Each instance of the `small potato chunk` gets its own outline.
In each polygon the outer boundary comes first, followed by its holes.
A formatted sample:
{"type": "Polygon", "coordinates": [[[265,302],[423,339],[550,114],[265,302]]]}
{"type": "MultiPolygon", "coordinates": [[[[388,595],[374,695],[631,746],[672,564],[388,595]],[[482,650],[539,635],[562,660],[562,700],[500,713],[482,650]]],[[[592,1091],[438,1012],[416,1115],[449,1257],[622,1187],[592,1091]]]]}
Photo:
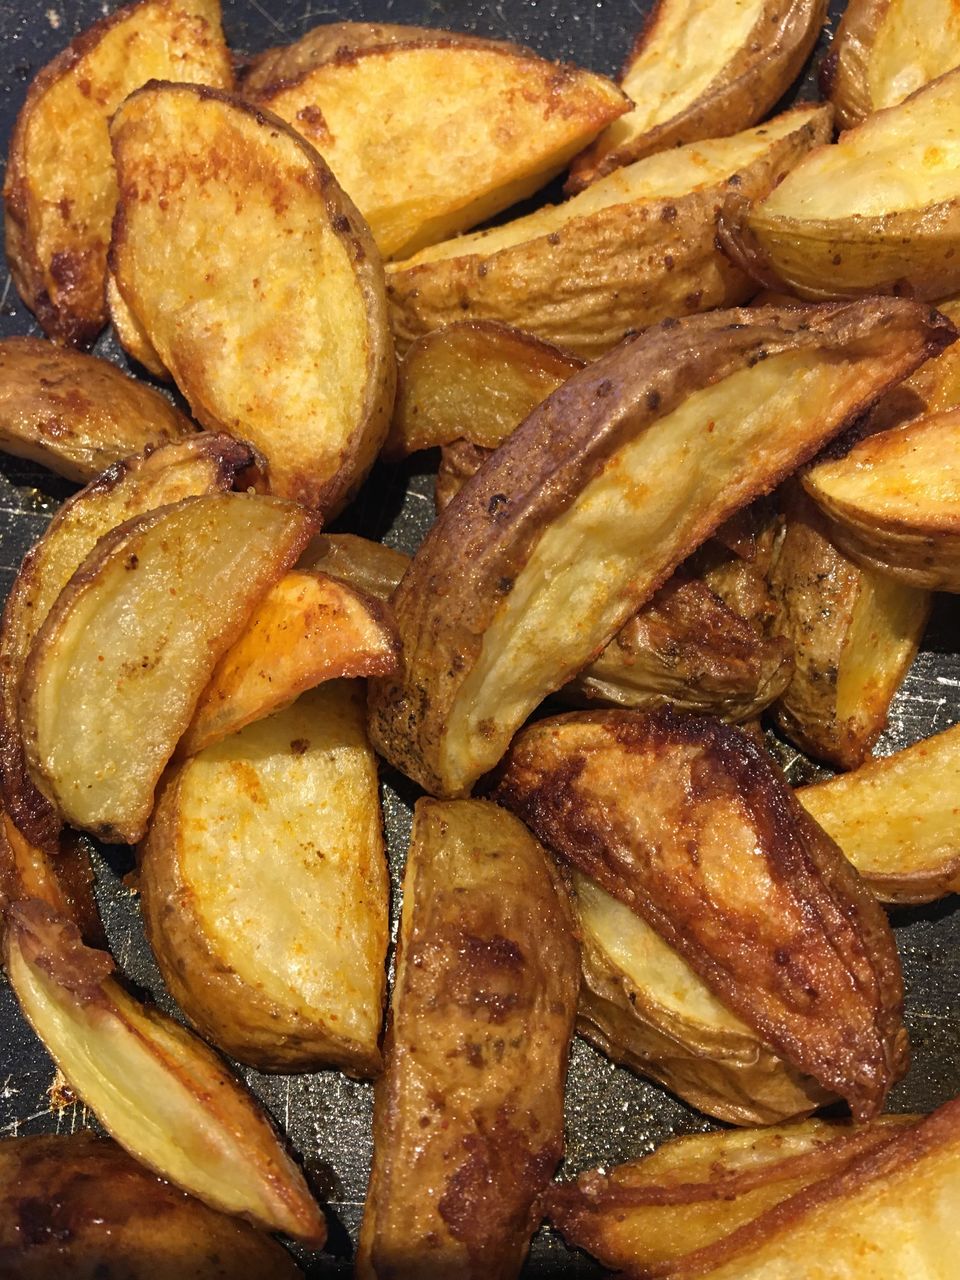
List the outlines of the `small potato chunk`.
{"type": "MultiPolygon", "coordinates": [[[[919,417],[960,408],[960,344],[955,343],[926,363],[877,401],[865,417],[861,428],[863,435],[870,435],[902,425],[919,417]]],[[[937,309],[956,325],[960,320],[960,300],[937,302],[937,309]]]]}
{"type": "Polygon", "coordinates": [[[222,93],[183,84],[151,84],[128,98],[110,122],[120,193],[110,259],[118,292],[162,365],[167,368],[201,423],[251,442],[268,458],[271,492],[330,514],[347,503],[373,463],[386,434],[395,391],[395,360],[387,323],[382,266],[367,227],[315,149],[277,119],[222,93]]]}
{"type": "Polygon", "coordinates": [[[409,565],[409,556],[384,544],[350,534],[318,534],[311,540],[298,562],[298,568],[307,571],[316,571],[349,585],[366,595],[382,602],[388,601],[409,565]]]}
{"type": "Polygon", "coordinates": [[[266,1070],[315,1070],[331,1063],[355,1075],[374,1075],[381,1065],[378,1043],[384,1005],[389,889],[381,825],[376,760],[365,738],[362,686],[353,681],[334,681],[303,695],[295,704],[201,752],[166,778],[141,856],[141,892],[147,932],[168,988],[201,1032],[236,1059],[266,1070]]]}
{"type": "Polygon", "coordinates": [[[81,34],[34,78],[12,136],[4,186],[6,250],[11,272],[21,295],[49,336],[62,343],[89,343],[106,322],[105,284],[108,248],[117,195],[107,124],[126,96],[150,79],[173,79],[230,89],[233,80],[230,59],[222,32],[219,0],[144,0],[119,9],[81,34]]]}
{"type": "Polygon", "coordinates": [[[396,976],[385,1048],[385,1070],[375,1086],[373,1165],[356,1261],[360,1280],[420,1280],[426,1276],[455,1276],[470,1280],[517,1277],[539,1218],[535,1203],[560,1159],[563,1143],[563,1090],[579,982],[579,958],[570,905],[556,871],[535,839],[508,813],[482,800],[443,803],[422,799],[417,803],[405,876],[396,976]]]}
{"type": "Polygon", "coordinates": [[[25,670],[21,692],[21,725],[26,753],[34,780],[72,824],[109,840],[132,843],[142,837],[153,805],[153,791],[220,657],[238,637],[258,601],[298,556],[316,525],[307,511],[280,500],[251,495],[219,494],[186,499],[132,520],[101,539],[62,592],[38,634],[25,670]]]}

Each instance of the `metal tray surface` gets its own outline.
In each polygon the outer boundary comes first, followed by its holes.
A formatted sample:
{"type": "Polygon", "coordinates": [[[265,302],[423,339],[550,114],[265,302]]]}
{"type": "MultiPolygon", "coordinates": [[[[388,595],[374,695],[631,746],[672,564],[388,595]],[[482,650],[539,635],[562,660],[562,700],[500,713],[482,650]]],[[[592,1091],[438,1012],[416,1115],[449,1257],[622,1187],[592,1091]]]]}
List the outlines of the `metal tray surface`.
{"type": "MultiPolygon", "coordinates": [[[[446,27],[520,42],[551,58],[567,58],[608,75],[618,70],[653,0],[328,0],[222,0],[230,48],[243,54],[294,40],[319,22],[366,19],[446,27]]],[[[330,1242],[323,1257],[298,1253],[310,1276],[349,1276],[371,1160],[372,1087],[332,1071],[303,1076],[268,1075],[238,1068],[286,1133],[330,1211],[330,1242]]],[[[955,897],[936,904],[892,913],[907,985],[907,1021],[913,1046],[913,1069],[891,1097],[891,1109],[927,1111],[960,1093],[960,914],[955,897]]],[[[639,1156],[673,1135],[709,1129],[713,1124],[665,1091],[613,1065],[578,1038],[574,1043],[568,1083],[566,1174],[639,1156]]],[[[97,1123],[81,1104],[51,1097],[55,1068],[20,1014],[8,985],[0,978],[0,1136],[69,1131],[97,1123]]],[[[5,158],[10,131],[32,76],[79,32],[116,6],[101,0],[10,0],[0,5],[0,120],[5,158]]],[[[922,651],[897,698],[878,753],[886,754],[960,721],[960,609],[956,597],[940,597],[922,651]]],[[[378,467],[351,508],[334,527],[362,533],[412,552],[433,520],[432,475],[416,460],[409,467],[378,467]]],[[[23,555],[73,486],[32,465],[0,455],[0,595],[6,595],[23,555]]],[[[130,852],[116,847],[95,852],[101,910],[118,967],[162,1008],[176,1015],[144,939],[134,896],[121,880],[133,865],[130,852]]],[[[416,787],[385,767],[382,792],[391,863],[394,931],[399,907],[399,887],[416,787]]],[[[585,1255],[570,1252],[546,1228],[535,1237],[525,1276],[595,1276],[601,1272],[585,1255]]],[[[6,274],[0,292],[0,337],[40,332],[6,274]]],[[[781,743],[781,757],[792,782],[811,780],[822,772],[781,743]]],[[[794,97],[816,97],[815,67],[830,38],[826,32],[794,97]]],[[[94,352],[125,366],[125,358],[107,329],[94,352]]],[[[834,23],[844,5],[831,3],[834,23]]]]}

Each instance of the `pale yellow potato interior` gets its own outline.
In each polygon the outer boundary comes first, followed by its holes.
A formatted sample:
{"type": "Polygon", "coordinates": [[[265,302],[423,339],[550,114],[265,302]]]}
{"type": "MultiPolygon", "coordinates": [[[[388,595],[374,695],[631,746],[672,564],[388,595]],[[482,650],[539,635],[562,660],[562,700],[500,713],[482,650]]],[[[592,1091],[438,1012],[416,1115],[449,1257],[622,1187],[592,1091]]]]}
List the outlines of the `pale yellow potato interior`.
{"type": "Polygon", "coordinates": [[[876,109],[896,105],[910,94],[960,64],[960,9],[955,0],[891,0],[878,28],[866,69],[870,100],[876,109]]]}
{"type": "Polygon", "coordinates": [[[912,661],[918,642],[918,618],[927,618],[929,606],[929,592],[903,584],[870,569],[861,568],[859,588],[838,668],[836,690],[836,716],[838,721],[875,723],[878,703],[885,707],[902,680],[907,665],[912,661]]]}

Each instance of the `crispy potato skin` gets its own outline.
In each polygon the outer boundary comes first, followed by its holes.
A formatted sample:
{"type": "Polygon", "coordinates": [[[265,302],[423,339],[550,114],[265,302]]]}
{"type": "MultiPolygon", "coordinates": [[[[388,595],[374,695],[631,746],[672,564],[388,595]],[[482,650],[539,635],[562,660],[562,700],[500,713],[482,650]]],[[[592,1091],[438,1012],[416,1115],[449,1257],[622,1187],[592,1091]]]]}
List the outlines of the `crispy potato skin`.
{"type": "Polygon", "coordinates": [[[579,961],[572,914],[562,884],[541,847],[509,814],[483,801],[440,803],[422,798],[416,805],[410,854],[406,868],[397,972],[385,1047],[386,1067],[375,1088],[374,1158],[357,1259],[357,1274],[365,1280],[395,1280],[454,1275],[486,1280],[505,1280],[518,1274],[539,1216],[533,1203],[550,1178],[562,1152],[564,1078],[579,985],[579,961]]]}
{"type": "Polygon", "coordinates": [[[886,917],[835,844],[806,814],[763,749],[722,722],[662,710],[646,716],[631,712],[582,713],[540,722],[517,737],[493,795],[519,816],[553,850],[639,914],[700,974],[707,986],[789,1062],[847,1100],[858,1120],[878,1115],[891,1085],[907,1071],[909,1049],[902,1021],[903,986],[896,948],[886,917]]]}

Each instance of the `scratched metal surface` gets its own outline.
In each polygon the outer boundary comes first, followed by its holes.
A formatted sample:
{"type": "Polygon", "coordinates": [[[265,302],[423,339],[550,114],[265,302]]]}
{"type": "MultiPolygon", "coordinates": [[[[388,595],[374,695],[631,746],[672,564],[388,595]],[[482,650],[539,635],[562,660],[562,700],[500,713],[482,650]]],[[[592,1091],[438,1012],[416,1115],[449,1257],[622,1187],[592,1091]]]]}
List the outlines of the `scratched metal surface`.
{"type": "MultiPolygon", "coordinates": [[[[552,57],[568,57],[603,73],[617,69],[650,0],[305,0],[223,0],[230,47],[245,53],[294,39],[319,22],[348,18],[402,21],[455,28],[518,41],[552,57]]],[[[331,1072],[310,1076],[269,1076],[240,1069],[290,1139],[332,1210],[331,1254],[306,1261],[310,1275],[349,1275],[351,1250],[360,1216],[371,1156],[371,1087],[331,1072]]],[[[955,898],[929,908],[896,913],[895,920],[908,988],[908,1022],[914,1046],[914,1069],[892,1097],[893,1108],[927,1110],[960,1092],[960,914],[955,898]]],[[[616,1068],[580,1041],[575,1044],[569,1077],[567,1172],[638,1156],[671,1135],[710,1127],[706,1121],[659,1088],[616,1068]]],[[[113,6],[93,0],[0,0],[0,126],[5,156],[8,133],[32,75],[76,34],[113,6]]],[[[81,1106],[52,1107],[48,1093],[54,1075],[50,1059],[21,1018],[6,984],[0,987],[0,1135],[71,1130],[93,1122],[81,1106]]],[[[897,699],[881,752],[894,750],[960,720],[960,667],[957,601],[941,597],[924,648],[897,699]]],[[[412,551],[432,519],[431,477],[415,470],[377,471],[346,518],[346,526],[412,551]]],[[[5,596],[22,556],[71,486],[29,466],[0,456],[0,592],[5,596]]],[[[101,904],[112,948],[122,970],[169,1011],[175,1013],[144,941],[134,899],[119,880],[131,863],[122,850],[96,855],[101,904]]],[[[398,905],[397,878],[406,849],[413,787],[388,772],[384,781],[384,806],[394,881],[394,917],[398,905]]],[[[528,1275],[597,1275],[591,1263],[542,1231],[534,1243],[528,1275]]],[[[0,336],[38,332],[6,276],[0,292],[0,336]]],[[[794,782],[809,778],[812,767],[788,749],[783,757],[794,782]]],[[[97,345],[98,353],[125,364],[108,332],[97,345]]]]}

